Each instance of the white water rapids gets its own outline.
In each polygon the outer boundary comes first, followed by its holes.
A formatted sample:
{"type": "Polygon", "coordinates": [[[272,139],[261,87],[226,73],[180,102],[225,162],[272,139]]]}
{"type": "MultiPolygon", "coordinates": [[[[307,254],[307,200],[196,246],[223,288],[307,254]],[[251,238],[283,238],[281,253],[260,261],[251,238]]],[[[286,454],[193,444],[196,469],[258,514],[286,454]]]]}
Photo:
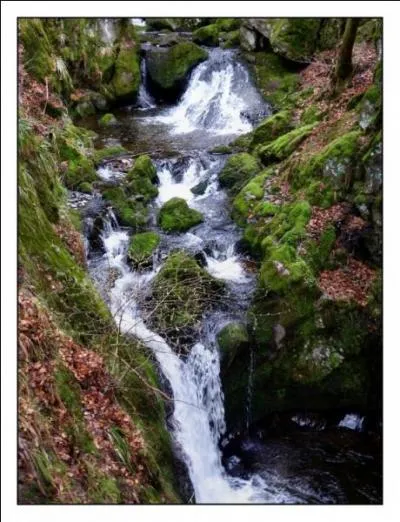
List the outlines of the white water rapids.
{"type": "MultiPolygon", "coordinates": [[[[173,436],[188,470],[197,503],[223,503],[290,502],[290,498],[276,488],[272,490],[257,473],[246,479],[231,476],[223,467],[218,443],[225,432],[224,399],[221,387],[219,354],[214,335],[200,336],[185,361],[180,358],[162,337],[148,328],[140,309],[140,298],[162,266],[156,262],[151,270],[139,272],[132,270],[127,262],[126,255],[129,239],[128,231],[120,229],[111,210],[102,237],[105,253],[96,267],[101,273],[111,268],[120,273],[109,294],[111,310],[122,332],[133,335],[144,343],[154,353],[163,374],[170,384],[174,400],[174,409],[172,417],[173,436]]],[[[205,218],[204,223],[184,234],[162,237],[168,251],[175,247],[203,252],[207,270],[215,277],[226,281],[233,300],[249,294],[252,278],[243,267],[241,257],[235,250],[235,244],[241,236],[229,217],[225,195],[218,185],[218,173],[224,161],[198,151],[182,161],[168,160],[158,162],[159,195],[154,204],[158,207],[173,197],[183,197],[190,206],[201,211],[205,218]],[[199,182],[205,182],[206,188],[201,194],[191,192],[199,182]]],[[[228,51],[211,51],[210,59],[194,70],[188,87],[179,104],[162,115],[149,117],[149,122],[160,121],[167,123],[171,134],[184,133],[194,129],[217,136],[237,134],[249,131],[253,127],[247,115],[263,110],[260,98],[249,80],[247,69],[235,62],[233,54],[228,51]]],[[[229,322],[229,316],[223,322],[229,322]]]]}

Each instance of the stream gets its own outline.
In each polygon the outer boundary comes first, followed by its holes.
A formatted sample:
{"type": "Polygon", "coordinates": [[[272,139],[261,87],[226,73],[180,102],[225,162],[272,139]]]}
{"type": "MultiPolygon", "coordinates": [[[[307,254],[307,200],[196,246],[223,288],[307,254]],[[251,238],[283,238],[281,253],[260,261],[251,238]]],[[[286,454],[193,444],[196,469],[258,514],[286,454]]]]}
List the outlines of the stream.
{"type": "MultiPolygon", "coordinates": [[[[157,168],[159,195],[151,205],[149,229],[157,230],[161,237],[161,242],[150,269],[135,272],[127,261],[127,250],[132,231],[120,226],[111,208],[107,210],[104,229],[101,236],[102,250],[91,249],[87,241],[88,269],[123,332],[135,336],[151,350],[174,396],[174,406],[169,425],[177,455],[185,464],[193,490],[193,500],[198,503],[317,503],[376,502],[379,497],[379,476],[375,474],[375,460],[362,434],[362,419],[350,412],[335,430],[307,430],[307,420],[288,436],[267,438],[252,433],[233,441],[233,435],[225,432],[224,401],[220,378],[220,362],[216,334],[226,323],[244,318],[255,287],[255,276],[238,246],[242,234],[230,218],[229,199],[218,183],[218,174],[228,156],[208,153],[212,147],[228,143],[240,135],[250,131],[257,122],[271,112],[253,85],[246,68],[231,50],[212,49],[209,54],[209,59],[195,68],[186,89],[179,102],[173,107],[158,107],[143,81],[137,104],[114,111],[119,123],[111,128],[98,128],[95,118],[88,118],[83,124],[99,132],[98,146],[122,145],[134,153],[150,153],[157,168]],[[162,337],[147,326],[145,309],[142,305],[150,291],[152,282],[170,252],[180,248],[194,255],[200,255],[206,269],[213,277],[226,281],[226,290],[221,303],[203,318],[196,342],[185,359],[179,357],[162,337]],[[184,198],[189,206],[203,212],[204,222],[182,234],[164,234],[156,225],[157,210],[172,197],[184,198]],[[190,190],[202,182],[206,188],[203,194],[197,196],[190,190]],[[368,481],[362,478],[366,473],[370,475],[368,481]]],[[[105,208],[100,195],[82,196],[86,219],[85,226],[89,234],[95,216],[105,208]]],[[[118,183],[126,175],[110,161],[103,164],[98,171],[100,178],[118,183]]],[[[251,357],[249,362],[248,425],[251,421],[251,357]]],[[[147,74],[142,60],[142,76],[147,74]]]]}

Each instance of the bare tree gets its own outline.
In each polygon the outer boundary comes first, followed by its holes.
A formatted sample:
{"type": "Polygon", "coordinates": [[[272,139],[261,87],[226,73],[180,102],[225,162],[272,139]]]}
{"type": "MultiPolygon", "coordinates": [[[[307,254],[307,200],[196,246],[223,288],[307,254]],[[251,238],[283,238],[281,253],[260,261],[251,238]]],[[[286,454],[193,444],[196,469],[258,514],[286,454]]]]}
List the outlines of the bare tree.
{"type": "Polygon", "coordinates": [[[360,19],[356,18],[347,18],[339,54],[333,76],[333,86],[334,92],[338,92],[346,81],[351,75],[353,70],[352,59],[352,53],[357,31],[359,25],[360,19]]]}

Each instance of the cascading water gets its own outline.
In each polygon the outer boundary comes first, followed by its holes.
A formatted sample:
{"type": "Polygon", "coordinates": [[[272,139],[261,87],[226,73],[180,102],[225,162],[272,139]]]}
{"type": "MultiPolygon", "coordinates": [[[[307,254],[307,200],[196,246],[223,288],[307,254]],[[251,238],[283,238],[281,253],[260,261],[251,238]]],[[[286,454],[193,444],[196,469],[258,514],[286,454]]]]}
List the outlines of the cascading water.
{"type": "MultiPolygon", "coordinates": [[[[223,463],[219,444],[226,433],[223,396],[220,377],[220,362],[216,335],[221,328],[233,320],[242,320],[254,287],[254,276],[244,268],[243,261],[235,246],[242,235],[230,219],[227,197],[218,185],[218,174],[224,163],[224,156],[207,154],[207,148],[228,141],[237,134],[251,130],[252,122],[269,112],[251,84],[247,71],[237,60],[234,51],[211,50],[209,59],[194,70],[185,93],[177,106],[166,110],[155,109],[154,114],[145,117],[136,112],[135,123],[145,129],[154,123],[166,143],[185,151],[181,156],[156,160],[159,183],[159,193],[152,210],[152,228],[156,227],[155,210],[172,197],[183,197],[190,206],[202,212],[204,219],[203,223],[183,234],[161,235],[160,252],[152,268],[142,271],[134,271],[126,260],[130,232],[120,228],[111,210],[107,212],[101,237],[103,249],[96,254],[92,252],[88,258],[89,270],[102,291],[121,330],[140,339],[153,353],[164,376],[169,382],[174,401],[174,408],[170,424],[174,441],[187,468],[197,503],[267,503],[332,502],[337,497],[321,494],[319,486],[292,476],[281,476],[274,461],[277,452],[268,453],[256,443],[245,449],[257,453],[257,462],[263,461],[263,467],[240,474],[235,471],[241,460],[235,453],[227,463],[225,454],[223,463]],[[203,318],[198,337],[185,361],[175,353],[164,338],[147,326],[145,307],[141,306],[149,291],[152,282],[169,252],[175,248],[183,249],[194,255],[200,254],[206,269],[212,276],[225,280],[226,294],[222,306],[203,318]],[[113,274],[111,288],[108,273],[113,274]]],[[[104,165],[98,170],[105,182],[120,183],[125,173],[114,171],[110,166],[104,165]]],[[[253,359],[251,354],[247,403],[247,422],[250,423],[253,359]]],[[[345,417],[339,425],[349,427],[362,425],[345,417]]],[[[284,452],[282,468],[287,467],[284,452]]]]}
{"type": "Polygon", "coordinates": [[[156,104],[154,99],[148,91],[147,86],[147,80],[146,63],[145,59],[142,59],[140,65],[141,79],[138,96],[137,105],[139,109],[145,110],[155,108],[156,104]]]}
{"type": "Polygon", "coordinates": [[[257,91],[251,83],[247,69],[238,60],[235,51],[224,51],[220,49],[209,50],[209,59],[198,66],[192,73],[188,87],[178,105],[153,119],[172,126],[174,134],[187,133],[200,129],[212,134],[239,134],[251,131],[253,122],[269,112],[257,91]]]}

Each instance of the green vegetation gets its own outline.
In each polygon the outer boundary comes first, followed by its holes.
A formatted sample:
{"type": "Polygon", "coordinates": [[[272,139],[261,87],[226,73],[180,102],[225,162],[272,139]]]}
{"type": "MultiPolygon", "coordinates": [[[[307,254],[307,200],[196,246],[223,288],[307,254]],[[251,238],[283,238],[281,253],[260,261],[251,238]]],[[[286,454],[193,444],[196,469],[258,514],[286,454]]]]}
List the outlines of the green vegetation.
{"type": "Polygon", "coordinates": [[[160,242],[160,236],[155,232],[144,232],[139,234],[135,234],[131,239],[128,251],[128,256],[131,261],[137,266],[142,266],[151,263],[153,253],[157,248],[160,242]]]}
{"type": "Polygon", "coordinates": [[[182,89],[183,83],[192,69],[198,64],[207,58],[207,52],[195,44],[190,42],[181,42],[167,49],[152,49],[147,55],[147,63],[148,73],[153,84],[165,95],[174,94],[182,89]]]}
{"type": "Polygon", "coordinates": [[[100,118],[99,123],[102,126],[110,126],[114,125],[118,122],[115,116],[111,113],[106,113],[100,118]]]}
{"type": "Polygon", "coordinates": [[[152,290],[152,304],[157,303],[150,320],[157,331],[176,341],[176,334],[190,335],[191,329],[195,328],[203,313],[212,306],[218,299],[222,284],[213,278],[203,269],[199,266],[195,260],[186,253],[178,251],[170,255],[160,271],[154,280],[152,290]]]}
{"type": "Polygon", "coordinates": [[[297,128],[289,132],[278,137],[271,143],[262,147],[258,150],[258,154],[264,163],[267,164],[276,161],[281,161],[289,156],[310,134],[315,126],[314,124],[297,128]]]}
{"type": "Polygon", "coordinates": [[[167,232],[184,232],[203,221],[203,216],[199,211],[190,208],[184,199],[175,197],[166,202],[160,209],[158,219],[160,227],[167,232]]]}
{"type": "Polygon", "coordinates": [[[288,132],[292,129],[292,111],[284,110],[266,118],[256,127],[253,133],[251,147],[253,148],[258,145],[265,145],[279,137],[279,136],[288,132]]]}
{"type": "Polygon", "coordinates": [[[237,194],[243,186],[248,182],[250,178],[257,174],[260,170],[260,166],[256,158],[247,153],[239,153],[228,158],[228,159],[224,167],[219,174],[219,179],[221,186],[228,188],[231,194],[237,194]]]}

